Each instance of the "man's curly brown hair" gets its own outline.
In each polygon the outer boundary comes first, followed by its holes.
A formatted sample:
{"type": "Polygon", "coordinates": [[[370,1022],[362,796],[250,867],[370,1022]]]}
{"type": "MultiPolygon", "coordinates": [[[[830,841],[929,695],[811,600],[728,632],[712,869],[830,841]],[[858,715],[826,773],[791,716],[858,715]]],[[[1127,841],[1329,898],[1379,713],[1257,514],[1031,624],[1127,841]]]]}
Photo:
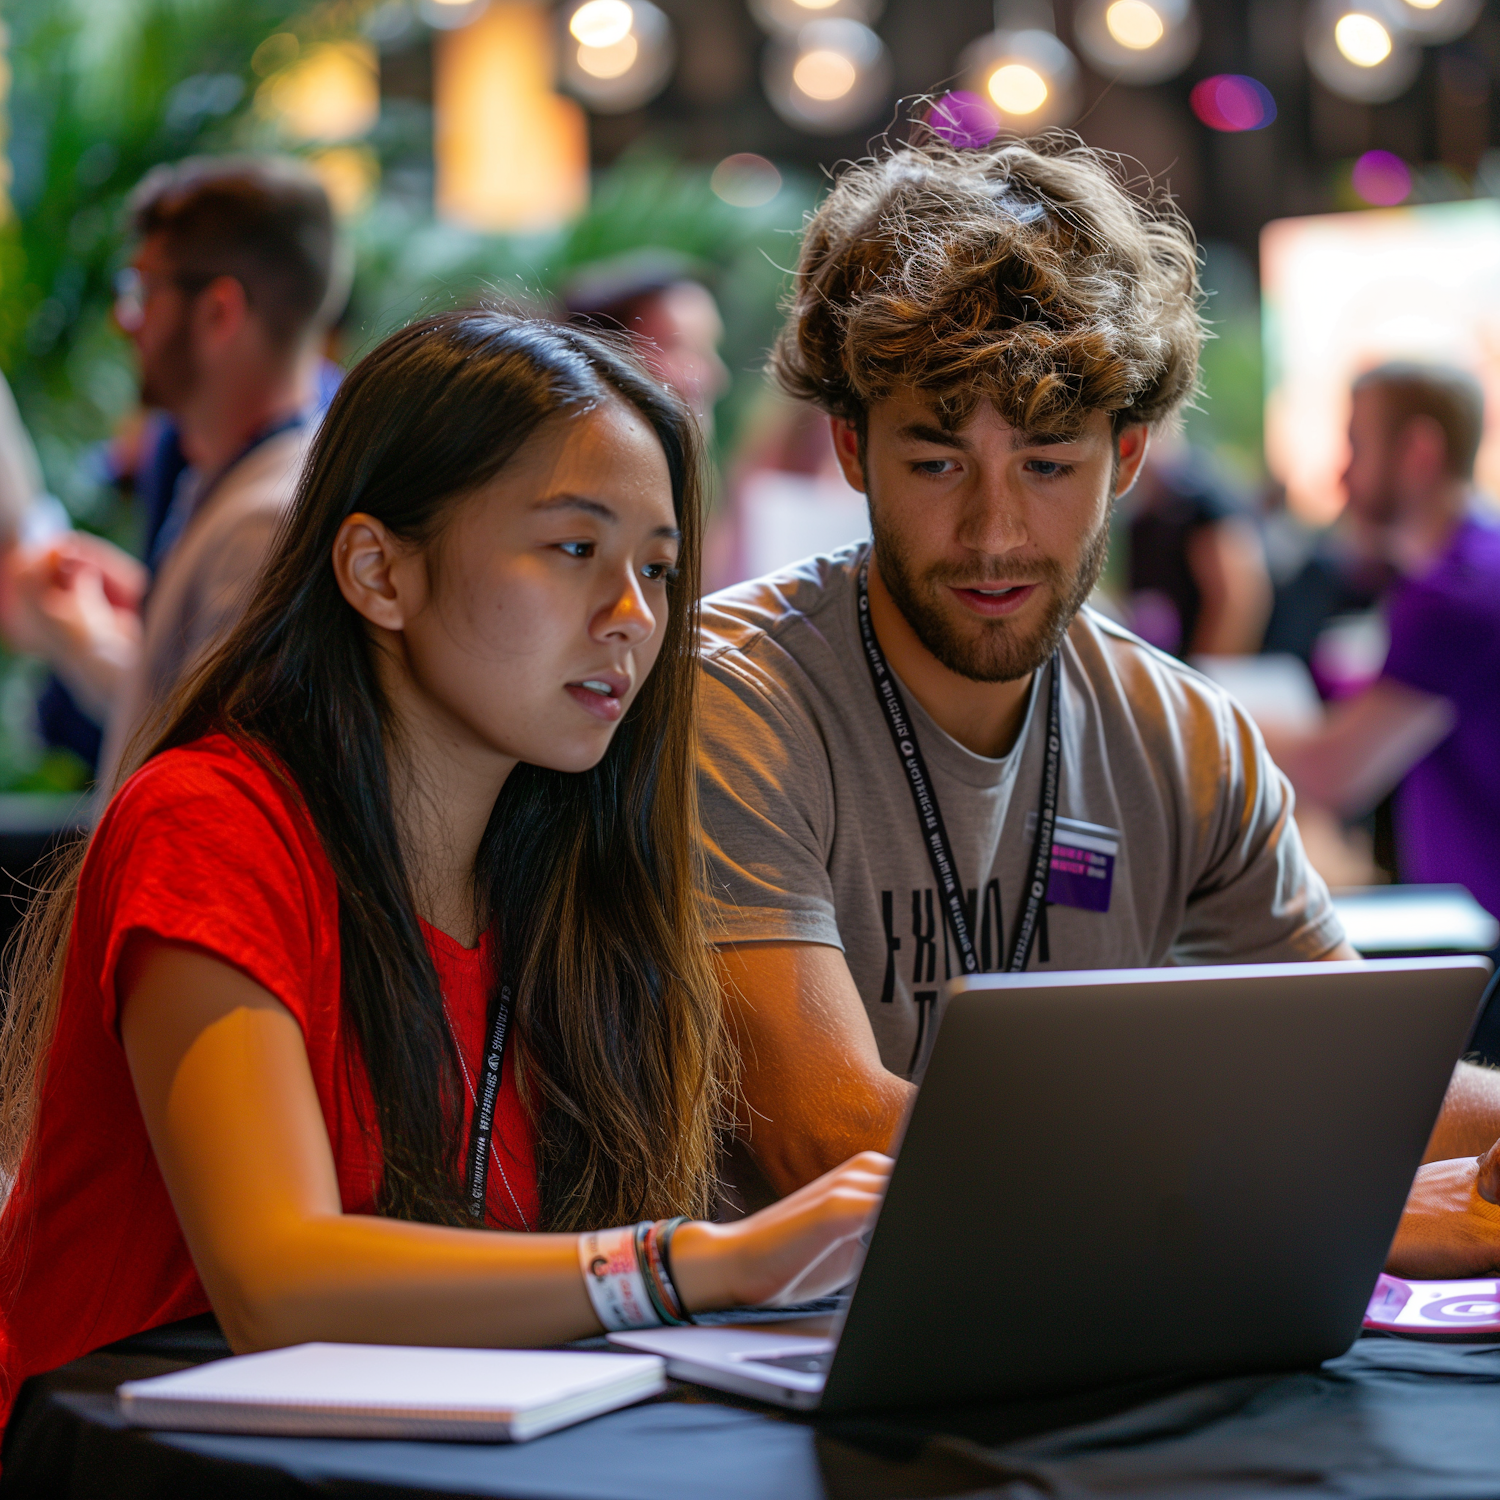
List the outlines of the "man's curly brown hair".
{"type": "Polygon", "coordinates": [[[1185,220],[1163,193],[1137,197],[1127,191],[1117,161],[1060,132],[1027,144],[1003,143],[986,150],[955,150],[935,140],[904,146],[848,167],[806,225],[787,322],[772,353],[772,372],[786,391],[862,427],[867,408],[899,387],[916,387],[954,425],[987,397],[1008,423],[1027,432],[1068,435],[1094,410],[1109,413],[1116,430],[1128,423],[1160,424],[1194,395],[1203,328],[1195,241],[1185,220]]]}

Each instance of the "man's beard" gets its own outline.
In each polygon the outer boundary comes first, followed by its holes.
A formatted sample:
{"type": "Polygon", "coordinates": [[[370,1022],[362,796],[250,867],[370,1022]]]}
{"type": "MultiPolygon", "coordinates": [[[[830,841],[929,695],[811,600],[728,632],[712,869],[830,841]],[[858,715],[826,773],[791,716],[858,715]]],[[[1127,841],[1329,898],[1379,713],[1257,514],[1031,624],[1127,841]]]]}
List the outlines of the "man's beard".
{"type": "Polygon", "coordinates": [[[140,399],[143,406],[175,413],[198,384],[196,362],[192,345],[190,318],[185,309],[172,331],[149,365],[142,361],[140,380],[140,399]]]}
{"type": "Polygon", "coordinates": [[[1041,622],[1024,632],[1012,618],[983,619],[969,614],[956,621],[951,614],[960,607],[948,592],[952,587],[983,588],[989,572],[995,582],[1006,582],[999,559],[986,569],[939,563],[918,574],[893,533],[881,525],[872,505],[871,512],[874,552],[882,582],[925,648],[951,672],[978,682],[1016,681],[1041,667],[1058,648],[1070,624],[1096,585],[1108,551],[1109,515],[1087,541],[1077,569],[1072,574],[1050,557],[1028,559],[1021,570],[1051,596],[1051,602],[1041,622]]]}

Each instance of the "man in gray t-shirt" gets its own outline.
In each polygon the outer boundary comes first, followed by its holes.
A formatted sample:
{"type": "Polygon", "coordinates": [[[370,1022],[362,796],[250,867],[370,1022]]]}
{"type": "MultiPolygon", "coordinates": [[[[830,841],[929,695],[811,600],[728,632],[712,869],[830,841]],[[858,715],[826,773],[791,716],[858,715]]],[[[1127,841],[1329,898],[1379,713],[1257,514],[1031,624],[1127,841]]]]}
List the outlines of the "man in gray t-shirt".
{"type": "MultiPolygon", "coordinates": [[[[782,387],[828,412],[838,462],[869,503],[872,541],[713,597],[704,605],[701,802],[722,977],[743,1063],[744,1143],[772,1190],[786,1193],[861,1150],[887,1149],[898,1133],[934,1029],[942,981],[964,970],[1124,966],[1240,960],[1353,959],[1322,881],[1308,868],[1293,821],[1291,794],[1250,722],[1220,690],[1084,607],[1102,568],[1113,501],[1134,482],[1153,428],[1169,420],[1194,389],[1201,331],[1194,246],[1173,213],[1125,192],[1106,159],[1060,141],[1036,150],[1016,142],[962,153],[918,143],[846,169],[810,222],[802,245],[790,318],[772,360],[782,387]]],[[[1460,1066],[1390,1264],[1413,1275],[1478,1275],[1500,1257],[1500,1216],[1475,1159],[1500,1137],[1500,1075],[1460,1066]]]]}
{"type": "MultiPolygon", "coordinates": [[[[883,1069],[906,1079],[919,1073],[940,986],[962,970],[904,769],[868,669],[857,623],[856,577],[870,550],[866,543],[718,594],[704,604],[702,806],[715,920],[727,944],[803,942],[841,950],[871,1026],[883,1069]]],[[[1322,958],[1344,938],[1323,882],[1307,865],[1291,814],[1292,797],[1247,717],[1220,688],[1085,607],[1061,643],[1060,783],[1046,904],[1030,967],[1067,969],[1322,958]]],[[[983,971],[1004,969],[1012,952],[1034,846],[1048,717],[1046,667],[1031,676],[1016,742],[1003,756],[981,755],[943,731],[909,690],[904,696],[964,886],[970,931],[983,971]]]]}

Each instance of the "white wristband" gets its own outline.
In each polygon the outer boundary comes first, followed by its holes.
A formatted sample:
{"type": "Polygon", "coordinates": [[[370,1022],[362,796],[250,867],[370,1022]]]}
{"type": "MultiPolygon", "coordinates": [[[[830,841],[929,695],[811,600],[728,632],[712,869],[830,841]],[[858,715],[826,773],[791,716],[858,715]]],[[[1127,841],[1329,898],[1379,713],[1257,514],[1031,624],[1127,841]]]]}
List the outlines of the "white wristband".
{"type": "Polygon", "coordinates": [[[580,1264],[586,1289],[596,1314],[606,1331],[621,1331],[638,1328],[660,1326],[661,1321],[650,1300],[636,1254],[636,1227],[628,1226],[580,1234],[578,1243],[580,1264]]]}

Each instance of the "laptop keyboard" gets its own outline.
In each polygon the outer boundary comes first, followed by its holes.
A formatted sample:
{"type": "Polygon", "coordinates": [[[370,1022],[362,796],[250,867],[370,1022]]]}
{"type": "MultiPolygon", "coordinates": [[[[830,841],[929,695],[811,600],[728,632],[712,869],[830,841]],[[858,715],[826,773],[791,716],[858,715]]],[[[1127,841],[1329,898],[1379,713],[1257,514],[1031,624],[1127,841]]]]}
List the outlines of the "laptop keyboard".
{"type": "Polygon", "coordinates": [[[745,1362],[761,1364],[777,1368],[811,1374],[826,1374],[831,1366],[832,1351],[816,1353],[794,1353],[777,1356],[751,1359],[745,1362]]]}

